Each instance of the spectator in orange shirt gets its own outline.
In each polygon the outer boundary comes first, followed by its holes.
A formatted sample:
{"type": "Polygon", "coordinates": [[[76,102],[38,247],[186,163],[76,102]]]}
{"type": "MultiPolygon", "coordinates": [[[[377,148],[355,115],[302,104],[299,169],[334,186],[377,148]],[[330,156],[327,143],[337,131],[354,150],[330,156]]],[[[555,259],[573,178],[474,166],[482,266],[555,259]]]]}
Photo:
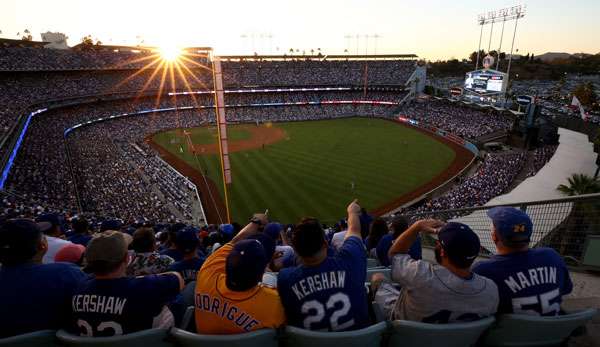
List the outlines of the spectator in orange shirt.
{"type": "Polygon", "coordinates": [[[263,214],[256,214],[248,225],[229,242],[220,248],[207,258],[199,273],[195,290],[195,317],[197,332],[205,334],[237,334],[267,328],[277,328],[284,324],[286,320],[282,304],[277,290],[260,283],[265,270],[273,255],[273,245],[262,245],[268,238],[249,238],[258,233],[260,229],[267,224],[267,217],[263,214]]]}

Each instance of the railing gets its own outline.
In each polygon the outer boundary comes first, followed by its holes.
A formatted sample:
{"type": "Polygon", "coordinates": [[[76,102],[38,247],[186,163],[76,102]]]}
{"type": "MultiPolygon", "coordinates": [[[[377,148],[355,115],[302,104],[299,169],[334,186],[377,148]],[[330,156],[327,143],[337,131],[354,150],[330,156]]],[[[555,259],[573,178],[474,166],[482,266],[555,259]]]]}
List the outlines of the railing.
{"type": "Polygon", "coordinates": [[[194,190],[197,199],[199,204],[200,209],[200,213],[197,219],[197,222],[203,225],[206,224],[206,217],[202,202],[199,192],[196,185],[187,177],[183,175],[169,164],[160,157],[159,155],[154,156],[163,163],[167,167],[172,171],[179,176],[184,179],[187,185],[194,190]]]}
{"type": "MultiPolygon", "coordinates": [[[[410,214],[405,215],[412,221],[425,218],[433,218],[445,221],[455,221],[469,225],[479,236],[482,245],[481,256],[488,256],[497,252],[491,236],[491,220],[487,215],[487,211],[496,206],[513,206],[526,212],[533,221],[533,233],[531,237],[530,247],[549,247],[555,249],[570,265],[586,267],[598,267],[600,264],[593,264],[589,263],[591,252],[598,252],[596,241],[600,232],[600,193],[549,200],[519,202],[495,205],[410,214]]],[[[433,245],[433,238],[425,238],[425,244],[433,245]]]]}

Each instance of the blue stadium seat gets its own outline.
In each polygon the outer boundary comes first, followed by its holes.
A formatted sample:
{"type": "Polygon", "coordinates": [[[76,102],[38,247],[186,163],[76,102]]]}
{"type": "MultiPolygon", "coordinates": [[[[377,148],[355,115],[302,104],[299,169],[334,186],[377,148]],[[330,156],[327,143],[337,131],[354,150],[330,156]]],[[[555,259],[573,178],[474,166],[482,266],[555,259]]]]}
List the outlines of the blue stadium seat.
{"type": "Polygon", "coordinates": [[[77,347],[93,347],[97,346],[116,347],[172,347],[171,343],[167,341],[168,331],[167,329],[150,329],[129,334],[109,337],[82,337],[70,334],[64,330],[60,330],[55,334],[62,346],[77,347]]]}
{"type": "Polygon", "coordinates": [[[195,321],[195,307],[193,306],[188,306],[184,314],[181,322],[178,328],[188,331],[192,332],[196,332],[195,321]]]}
{"type": "Polygon", "coordinates": [[[379,347],[381,343],[384,333],[387,327],[387,323],[381,322],[366,328],[358,330],[343,332],[325,332],[311,331],[288,326],[285,331],[285,335],[282,341],[282,347],[373,347],[379,347]]]}
{"type": "Polygon", "coordinates": [[[54,346],[58,346],[58,342],[56,339],[56,331],[52,330],[43,330],[10,337],[0,339],[0,347],[21,347],[54,346]]]}
{"type": "Polygon", "coordinates": [[[229,335],[213,335],[197,334],[175,328],[171,330],[171,334],[176,344],[176,345],[184,347],[195,347],[199,346],[204,347],[277,347],[278,343],[276,330],[272,329],[263,329],[243,334],[229,335]]]}
{"type": "Polygon", "coordinates": [[[375,268],[368,268],[367,270],[367,274],[366,281],[369,282],[371,281],[371,276],[376,273],[383,273],[386,278],[391,279],[391,269],[386,267],[379,267],[375,268]]]}
{"type": "Polygon", "coordinates": [[[433,324],[410,321],[397,320],[392,322],[392,331],[388,346],[391,347],[422,347],[433,346],[456,347],[465,347],[475,345],[482,334],[495,320],[492,316],[484,319],[472,322],[464,323],[438,324],[433,324]]]}
{"type": "Polygon", "coordinates": [[[181,292],[185,306],[187,307],[192,306],[194,306],[194,299],[195,291],[196,281],[191,281],[193,282],[188,283],[181,292]]]}
{"type": "Polygon", "coordinates": [[[379,261],[377,259],[371,258],[367,258],[367,268],[371,268],[378,267],[379,265],[379,261]]]}
{"type": "Polygon", "coordinates": [[[558,346],[562,345],[575,329],[586,324],[593,316],[597,314],[597,309],[588,309],[564,315],[552,317],[546,317],[523,315],[509,314],[500,316],[497,323],[485,334],[483,341],[485,346],[558,346]]]}

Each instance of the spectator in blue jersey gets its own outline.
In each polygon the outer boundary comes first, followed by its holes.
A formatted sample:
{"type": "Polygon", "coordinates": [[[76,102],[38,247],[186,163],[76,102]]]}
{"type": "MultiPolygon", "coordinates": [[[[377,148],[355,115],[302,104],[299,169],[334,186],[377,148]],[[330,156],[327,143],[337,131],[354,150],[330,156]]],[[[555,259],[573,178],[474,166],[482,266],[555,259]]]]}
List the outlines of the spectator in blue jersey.
{"type": "Polygon", "coordinates": [[[160,251],[160,254],[165,255],[170,257],[176,261],[181,261],[183,258],[183,254],[177,247],[176,243],[177,233],[186,227],[186,225],[182,223],[176,223],[169,226],[168,231],[168,239],[166,243],[166,248],[160,251]]]}
{"type": "Polygon", "coordinates": [[[166,272],[171,265],[175,262],[171,257],[161,254],[156,251],[156,242],[153,228],[143,227],[137,229],[133,234],[132,241],[129,247],[131,249],[135,252],[135,255],[127,267],[127,274],[130,276],[138,276],[156,274],[166,272]]]}
{"type": "Polygon", "coordinates": [[[361,237],[364,239],[368,236],[370,229],[371,224],[374,220],[372,216],[368,214],[368,213],[365,208],[361,208],[361,213],[359,218],[361,227],[361,237]]]}
{"type": "Polygon", "coordinates": [[[292,245],[301,263],[298,267],[281,270],[278,277],[278,288],[288,320],[288,324],[310,330],[342,331],[359,329],[368,326],[369,320],[366,292],[364,285],[366,274],[366,251],[361,237],[360,220],[360,206],[354,201],[347,207],[348,219],[348,229],[341,247],[334,256],[329,256],[324,230],[318,220],[310,218],[303,219],[295,228],[292,239],[292,245]]]}
{"type": "Polygon", "coordinates": [[[559,315],[561,308],[562,296],[570,293],[573,288],[568,269],[560,255],[552,249],[548,248],[529,249],[530,238],[533,231],[533,223],[526,213],[518,209],[510,207],[497,207],[489,210],[487,214],[492,219],[491,236],[496,246],[496,254],[488,260],[477,263],[474,267],[473,271],[494,281],[499,288],[500,302],[497,313],[512,313],[549,316],[559,315]]]}
{"type": "Polygon", "coordinates": [[[85,279],[86,275],[77,267],[72,264],[64,263],[42,264],[42,259],[47,250],[48,245],[39,225],[29,219],[15,219],[4,222],[0,227],[0,304],[0,338],[46,329],[58,329],[67,325],[70,318],[69,304],[71,297],[79,283],[85,279]]]}
{"type": "Polygon", "coordinates": [[[126,271],[129,260],[128,245],[132,239],[130,235],[110,230],[95,235],[88,245],[85,256],[87,261],[86,271],[91,272],[94,276],[81,283],[70,299],[72,312],[72,331],[81,336],[109,336],[127,334],[153,328],[171,328],[174,323],[174,317],[166,305],[174,299],[183,287],[183,280],[178,272],[172,272],[135,278],[126,276],[126,271]]]}
{"type": "Polygon", "coordinates": [[[89,224],[87,220],[83,217],[78,217],[72,219],[71,223],[73,231],[71,235],[68,237],[68,241],[72,242],[72,243],[81,245],[85,247],[91,239],[92,237],[89,232],[89,224]]]}
{"type": "Polygon", "coordinates": [[[475,320],[495,314],[498,304],[498,289],[493,281],[470,271],[470,267],[480,251],[480,242],[478,237],[467,225],[459,223],[445,223],[435,220],[421,220],[416,222],[396,239],[389,252],[392,263],[391,279],[402,288],[395,294],[388,281],[377,274],[372,278],[372,283],[381,282],[375,294],[375,300],[380,306],[388,318],[432,323],[449,323],[475,320]],[[420,232],[437,235],[435,249],[436,265],[422,260],[415,260],[407,253],[420,232]]]}
{"type": "Polygon", "coordinates": [[[180,273],[186,284],[196,280],[198,271],[203,265],[205,258],[198,255],[198,248],[200,245],[200,241],[198,237],[197,232],[193,227],[186,227],[178,233],[175,242],[177,247],[183,254],[183,259],[170,265],[168,271],[175,271],[180,273]]]}
{"type": "Polygon", "coordinates": [[[381,239],[388,233],[388,229],[387,224],[382,218],[376,218],[371,224],[369,230],[369,235],[365,239],[365,243],[369,257],[374,258],[376,257],[376,247],[381,239]]]}
{"type": "MultiPolygon", "coordinates": [[[[408,221],[404,216],[396,216],[393,220],[390,226],[391,232],[383,236],[377,244],[376,249],[377,258],[381,266],[390,266],[390,258],[388,257],[388,253],[393,243],[409,226],[408,221]]],[[[408,254],[415,260],[420,260],[422,256],[421,238],[418,235],[416,239],[409,249],[408,254]]]]}

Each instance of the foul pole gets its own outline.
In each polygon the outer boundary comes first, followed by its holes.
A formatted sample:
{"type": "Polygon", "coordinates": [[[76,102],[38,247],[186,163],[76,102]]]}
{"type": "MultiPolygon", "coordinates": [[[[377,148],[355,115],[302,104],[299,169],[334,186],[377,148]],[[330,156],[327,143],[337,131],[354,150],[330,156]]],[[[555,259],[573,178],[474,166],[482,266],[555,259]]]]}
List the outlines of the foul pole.
{"type": "Polygon", "coordinates": [[[231,170],[229,158],[227,135],[226,120],[222,72],[220,58],[217,56],[213,56],[212,59],[213,83],[214,93],[215,119],[217,127],[221,168],[223,184],[225,204],[226,209],[227,223],[231,222],[229,203],[228,185],[231,184],[231,170]]]}

